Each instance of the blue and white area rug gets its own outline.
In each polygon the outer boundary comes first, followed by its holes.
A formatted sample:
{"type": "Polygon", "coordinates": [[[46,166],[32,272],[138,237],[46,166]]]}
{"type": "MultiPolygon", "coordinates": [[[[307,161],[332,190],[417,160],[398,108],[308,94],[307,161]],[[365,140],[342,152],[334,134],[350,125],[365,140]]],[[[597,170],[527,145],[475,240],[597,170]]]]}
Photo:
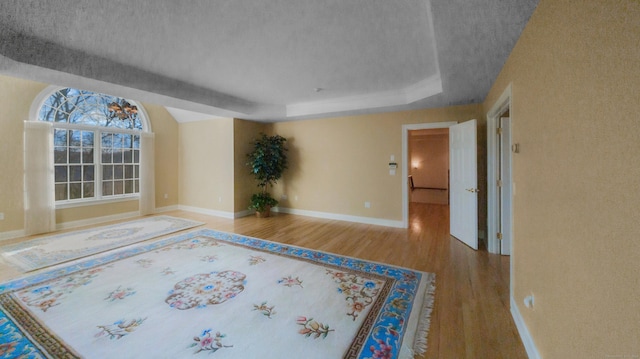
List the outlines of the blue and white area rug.
{"type": "Polygon", "coordinates": [[[202,229],[118,251],[0,285],[0,358],[12,357],[163,358],[407,358],[424,353],[434,293],[434,274],[331,254],[208,229],[202,229]]]}
{"type": "Polygon", "coordinates": [[[202,225],[203,223],[185,219],[168,216],[155,216],[106,226],[101,226],[86,230],[74,231],[61,234],[43,237],[12,245],[0,247],[0,253],[7,262],[16,266],[25,271],[31,271],[106,251],[168,234],[202,225]]]}

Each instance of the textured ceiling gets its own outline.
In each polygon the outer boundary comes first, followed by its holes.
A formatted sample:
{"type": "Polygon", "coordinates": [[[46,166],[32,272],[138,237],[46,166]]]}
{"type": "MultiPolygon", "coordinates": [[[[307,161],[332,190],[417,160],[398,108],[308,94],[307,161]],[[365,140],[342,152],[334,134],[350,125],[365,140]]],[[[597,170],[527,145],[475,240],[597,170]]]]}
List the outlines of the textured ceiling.
{"type": "Polygon", "coordinates": [[[536,5],[538,0],[432,0],[200,0],[185,2],[166,0],[135,1],[3,0],[0,4],[0,73],[65,86],[73,86],[216,116],[228,116],[267,121],[275,121],[478,103],[485,97],[536,5]]]}

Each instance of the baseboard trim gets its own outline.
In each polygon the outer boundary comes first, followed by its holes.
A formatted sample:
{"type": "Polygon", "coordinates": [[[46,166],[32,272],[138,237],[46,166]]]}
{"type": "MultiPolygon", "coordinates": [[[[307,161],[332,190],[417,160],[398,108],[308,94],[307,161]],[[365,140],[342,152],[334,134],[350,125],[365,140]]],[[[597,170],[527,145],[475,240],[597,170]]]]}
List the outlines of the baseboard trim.
{"type": "Polygon", "coordinates": [[[231,212],[221,211],[202,208],[198,207],[179,205],[178,208],[180,210],[202,214],[225,218],[229,219],[233,219],[236,218],[235,213],[231,212]]]}
{"type": "Polygon", "coordinates": [[[140,215],[139,211],[135,211],[129,212],[105,216],[97,217],[81,220],[60,223],[56,224],[56,230],[62,230],[91,225],[100,224],[106,222],[125,219],[129,219],[135,217],[139,217],[140,215]]]}
{"type": "Polygon", "coordinates": [[[242,210],[244,211],[236,212],[234,214],[234,218],[239,218],[249,216],[254,214],[255,212],[256,211],[248,210],[242,210]]]}
{"type": "Polygon", "coordinates": [[[180,209],[178,205],[169,205],[171,206],[157,207],[156,206],[154,213],[162,213],[179,210],[180,209]]]}
{"type": "Polygon", "coordinates": [[[14,230],[12,231],[0,232],[0,241],[2,241],[16,238],[25,237],[26,235],[24,230],[14,230]]]}
{"type": "Polygon", "coordinates": [[[531,359],[542,359],[535,345],[533,338],[530,333],[519,310],[514,298],[511,296],[510,303],[511,313],[528,356],[531,359]]]}
{"type": "Polygon", "coordinates": [[[312,211],[281,207],[276,207],[272,209],[274,212],[284,213],[326,219],[336,220],[359,223],[376,225],[399,228],[404,228],[402,221],[398,221],[375,218],[345,215],[332,213],[312,211]]]}

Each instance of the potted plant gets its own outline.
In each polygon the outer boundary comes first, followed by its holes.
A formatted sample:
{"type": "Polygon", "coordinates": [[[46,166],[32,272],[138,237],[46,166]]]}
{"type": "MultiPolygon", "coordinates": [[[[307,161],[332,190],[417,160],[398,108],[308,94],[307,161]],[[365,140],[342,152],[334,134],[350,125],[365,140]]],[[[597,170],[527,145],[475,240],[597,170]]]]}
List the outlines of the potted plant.
{"type": "Polygon", "coordinates": [[[258,183],[258,187],[261,189],[260,193],[252,195],[251,201],[249,209],[255,210],[258,217],[268,217],[270,214],[270,209],[278,204],[278,201],[271,197],[269,191],[269,186],[273,186],[281,177],[288,165],[287,156],[287,149],[285,146],[286,138],[278,135],[271,136],[261,133],[259,138],[253,141],[253,150],[247,156],[248,160],[247,164],[258,183]]]}

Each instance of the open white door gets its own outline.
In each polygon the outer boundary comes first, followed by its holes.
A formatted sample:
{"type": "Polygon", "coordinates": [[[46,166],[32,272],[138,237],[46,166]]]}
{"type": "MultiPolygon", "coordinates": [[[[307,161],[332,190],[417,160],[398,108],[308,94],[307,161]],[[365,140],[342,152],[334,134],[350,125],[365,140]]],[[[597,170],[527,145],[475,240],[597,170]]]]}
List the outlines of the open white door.
{"type": "Polygon", "coordinates": [[[471,120],[463,123],[451,126],[449,132],[450,162],[450,234],[475,250],[478,248],[477,187],[477,120],[471,120]]]}

